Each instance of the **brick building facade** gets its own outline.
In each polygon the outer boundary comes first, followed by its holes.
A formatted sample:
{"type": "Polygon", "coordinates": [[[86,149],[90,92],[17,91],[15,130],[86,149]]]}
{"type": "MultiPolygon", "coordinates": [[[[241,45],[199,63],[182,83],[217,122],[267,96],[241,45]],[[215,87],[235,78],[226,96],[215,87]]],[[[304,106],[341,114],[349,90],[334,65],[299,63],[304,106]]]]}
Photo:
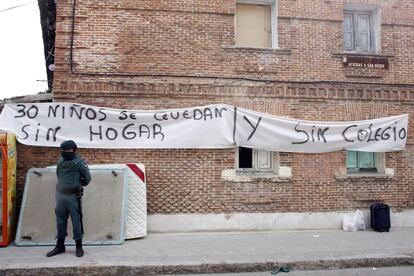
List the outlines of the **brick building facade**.
{"type": "MultiPolygon", "coordinates": [[[[237,170],[238,160],[237,149],[197,150],[129,150],[95,149],[81,150],[82,155],[91,163],[112,163],[137,162],[146,164],[149,215],[230,214],[336,212],[360,208],[366,210],[370,203],[378,201],[388,203],[396,213],[414,208],[414,138],[413,133],[414,117],[414,2],[409,0],[278,0],[141,1],[123,0],[112,1],[81,0],[63,0],[57,2],[56,15],[55,68],[53,86],[53,101],[75,102],[107,107],[134,109],[159,109],[195,106],[216,103],[226,103],[276,115],[316,121],[344,121],[368,119],[410,113],[406,151],[376,154],[375,171],[350,173],[346,151],[318,154],[284,153],[272,153],[275,170],[267,173],[237,170]],[[260,18],[262,10],[270,15],[265,46],[249,46],[249,29],[244,44],[239,46],[236,38],[247,34],[240,23],[245,14],[248,22],[260,18]],[[252,7],[259,16],[248,17],[252,7]]],[[[18,153],[21,157],[18,167],[18,191],[21,196],[26,170],[33,166],[46,166],[54,163],[59,153],[56,148],[38,148],[19,145],[18,153]]]]}

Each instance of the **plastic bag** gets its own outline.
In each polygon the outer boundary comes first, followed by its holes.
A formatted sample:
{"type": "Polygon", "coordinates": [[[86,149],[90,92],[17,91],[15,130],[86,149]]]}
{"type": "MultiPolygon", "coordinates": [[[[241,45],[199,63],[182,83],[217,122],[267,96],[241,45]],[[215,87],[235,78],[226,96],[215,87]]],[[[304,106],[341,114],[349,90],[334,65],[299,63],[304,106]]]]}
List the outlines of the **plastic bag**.
{"type": "Polygon", "coordinates": [[[365,222],[363,212],[359,210],[356,210],[356,212],[351,214],[344,214],[343,219],[343,230],[346,231],[361,231],[365,230],[365,222]]]}

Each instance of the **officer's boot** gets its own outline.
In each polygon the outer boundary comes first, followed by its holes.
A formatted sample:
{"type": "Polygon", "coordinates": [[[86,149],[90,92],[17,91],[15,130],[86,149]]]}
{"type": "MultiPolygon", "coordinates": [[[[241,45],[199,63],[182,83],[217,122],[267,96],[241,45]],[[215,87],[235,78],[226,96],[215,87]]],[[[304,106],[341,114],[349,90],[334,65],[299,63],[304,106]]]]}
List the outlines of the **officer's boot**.
{"type": "Polygon", "coordinates": [[[82,248],[82,239],[78,239],[80,240],[76,240],[76,256],[78,257],[82,257],[84,254],[84,252],[82,248]]]}
{"type": "Polygon", "coordinates": [[[51,257],[61,253],[64,253],[65,251],[64,239],[58,239],[56,245],[54,249],[46,254],[47,257],[51,257]]]}

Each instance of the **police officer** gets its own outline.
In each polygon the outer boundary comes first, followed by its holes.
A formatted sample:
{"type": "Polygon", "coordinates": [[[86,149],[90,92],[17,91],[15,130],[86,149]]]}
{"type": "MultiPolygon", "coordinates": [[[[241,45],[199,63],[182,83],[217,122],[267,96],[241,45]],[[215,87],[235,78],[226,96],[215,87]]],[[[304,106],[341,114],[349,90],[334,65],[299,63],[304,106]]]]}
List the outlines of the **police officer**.
{"type": "Polygon", "coordinates": [[[83,186],[88,185],[91,180],[91,176],[86,162],[76,154],[77,145],[73,140],[63,141],[60,147],[62,156],[58,161],[56,170],[58,181],[56,188],[56,206],[55,211],[57,223],[57,242],[56,247],[45,256],[50,257],[65,252],[65,247],[64,242],[67,235],[67,223],[69,214],[71,218],[73,227],[73,237],[76,242],[76,257],[82,257],[84,253],[82,246],[83,228],[82,219],[81,198],[83,194],[83,186]]]}

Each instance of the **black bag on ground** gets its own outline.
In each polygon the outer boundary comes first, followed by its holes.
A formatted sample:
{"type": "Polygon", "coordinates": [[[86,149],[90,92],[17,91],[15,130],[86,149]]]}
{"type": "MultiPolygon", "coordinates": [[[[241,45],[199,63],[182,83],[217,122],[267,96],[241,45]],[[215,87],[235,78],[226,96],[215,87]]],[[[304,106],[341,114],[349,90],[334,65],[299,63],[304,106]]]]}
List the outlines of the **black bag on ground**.
{"type": "Polygon", "coordinates": [[[387,204],[379,203],[375,203],[370,206],[371,220],[371,226],[375,231],[382,232],[389,232],[390,226],[391,228],[390,214],[390,210],[388,205],[387,204]]]}

